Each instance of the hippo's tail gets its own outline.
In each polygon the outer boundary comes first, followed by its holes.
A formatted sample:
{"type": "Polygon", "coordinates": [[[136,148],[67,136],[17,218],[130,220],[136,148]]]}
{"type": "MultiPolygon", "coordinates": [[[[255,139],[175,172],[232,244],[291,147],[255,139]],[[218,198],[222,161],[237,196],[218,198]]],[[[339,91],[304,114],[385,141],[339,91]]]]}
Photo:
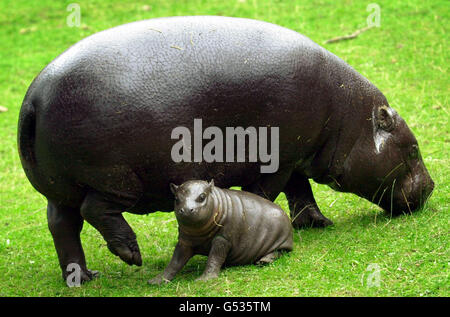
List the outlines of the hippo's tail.
{"type": "Polygon", "coordinates": [[[19,119],[18,128],[18,145],[19,155],[24,169],[27,175],[30,175],[29,171],[36,165],[36,160],[34,148],[36,131],[36,114],[34,105],[26,97],[21,108],[19,119]]]}

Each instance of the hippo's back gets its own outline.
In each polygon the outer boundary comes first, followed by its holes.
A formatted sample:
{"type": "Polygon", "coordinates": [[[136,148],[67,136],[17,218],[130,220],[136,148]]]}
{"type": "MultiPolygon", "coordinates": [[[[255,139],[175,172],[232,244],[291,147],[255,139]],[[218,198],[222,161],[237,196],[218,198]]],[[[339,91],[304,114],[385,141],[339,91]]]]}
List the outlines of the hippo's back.
{"type": "MultiPolygon", "coordinates": [[[[327,119],[329,111],[323,107],[325,94],[316,94],[314,90],[324,91],[318,70],[329,53],[307,38],[294,31],[269,23],[247,19],[209,16],[161,18],[131,23],[97,33],[77,43],[58,57],[44,69],[31,85],[23,104],[19,126],[19,143],[23,165],[32,184],[44,195],[76,206],[83,198],[85,188],[103,193],[141,198],[156,203],[145,208],[172,209],[168,182],[181,182],[190,178],[208,179],[214,176],[221,187],[249,184],[259,177],[259,163],[201,165],[194,163],[176,164],[171,158],[171,132],[175,127],[184,126],[193,131],[193,118],[202,118],[204,126],[216,126],[224,130],[228,126],[278,126],[286,131],[280,131],[280,147],[291,146],[298,134],[291,130],[310,125],[309,113],[316,118],[316,128],[304,137],[313,141],[301,150],[307,152],[321,132],[318,123],[327,119]],[[31,123],[36,133],[28,133],[31,123]]],[[[280,165],[289,164],[298,159],[298,150],[286,151],[280,159],[280,165]]]]}

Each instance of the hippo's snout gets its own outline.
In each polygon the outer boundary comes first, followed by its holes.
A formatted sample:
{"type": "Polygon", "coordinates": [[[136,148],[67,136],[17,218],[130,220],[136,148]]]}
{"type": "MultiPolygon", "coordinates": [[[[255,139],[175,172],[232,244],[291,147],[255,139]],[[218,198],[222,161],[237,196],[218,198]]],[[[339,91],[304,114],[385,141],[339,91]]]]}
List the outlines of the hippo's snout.
{"type": "Polygon", "coordinates": [[[394,216],[402,214],[414,212],[422,209],[434,189],[434,182],[428,174],[426,174],[420,179],[410,177],[402,184],[398,184],[398,186],[393,185],[389,190],[391,194],[387,194],[380,205],[386,212],[394,216]]]}
{"type": "Polygon", "coordinates": [[[432,179],[430,177],[430,182],[424,188],[422,193],[422,197],[424,197],[424,201],[426,201],[431,195],[434,189],[434,183],[432,179]]]}
{"type": "Polygon", "coordinates": [[[410,194],[410,200],[414,203],[410,207],[411,211],[415,211],[420,210],[431,195],[434,188],[434,183],[430,176],[429,176],[428,172],[425,172],[421,180],[417,183],[413,183],[412,190],[410,194]]]}
{"type": "Polygon", "coordinates": [[[421,195],[420,194],[421,199],[419,205],[417,209],[418,209],[422,208],[426,201],[428,200],[432,193],[434,189],[434,183],[432,179],[430,177],[429,180],[426,184],[423,185],[421,195]]]}

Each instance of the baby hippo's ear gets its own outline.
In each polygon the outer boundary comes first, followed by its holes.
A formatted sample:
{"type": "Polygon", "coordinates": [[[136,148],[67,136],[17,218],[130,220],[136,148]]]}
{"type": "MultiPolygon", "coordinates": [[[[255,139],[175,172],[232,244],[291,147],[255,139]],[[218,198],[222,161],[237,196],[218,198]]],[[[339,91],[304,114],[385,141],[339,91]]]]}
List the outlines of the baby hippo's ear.
{"type": "Polygon", "coordinates": [[[211,192],[212,192],[212,191],[214,187],[214,181],[212,178],[208,185],[208,191],[211,192]]]}
{"type": "Polygon", "coordinates": [[[176,194],[178,187],[178,186],[172,183],[170,183],[170,187],[171,191],[174,195],[176,194]]]}

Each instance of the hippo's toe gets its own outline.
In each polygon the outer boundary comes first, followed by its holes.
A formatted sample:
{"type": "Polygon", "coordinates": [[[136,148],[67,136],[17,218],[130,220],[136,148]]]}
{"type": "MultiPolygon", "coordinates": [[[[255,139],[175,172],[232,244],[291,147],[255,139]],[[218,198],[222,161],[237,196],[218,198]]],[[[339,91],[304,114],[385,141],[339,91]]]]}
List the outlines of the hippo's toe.
{"type": "Polygon", "coordinates": [[[99,271],[87,269],[87,270],[82,272],[81,277],[81,283],[87,282],[99,277],[100,274],[99,271]]]}
{"type": "Polygon", "coordinates": [[[151,278],[148,282],[148,284],[153,285],[160,285],[164,283],[169,283],[170,281],[164,278],[162,274],[160,274],[158,275],[152,279],[151,278]]]}

